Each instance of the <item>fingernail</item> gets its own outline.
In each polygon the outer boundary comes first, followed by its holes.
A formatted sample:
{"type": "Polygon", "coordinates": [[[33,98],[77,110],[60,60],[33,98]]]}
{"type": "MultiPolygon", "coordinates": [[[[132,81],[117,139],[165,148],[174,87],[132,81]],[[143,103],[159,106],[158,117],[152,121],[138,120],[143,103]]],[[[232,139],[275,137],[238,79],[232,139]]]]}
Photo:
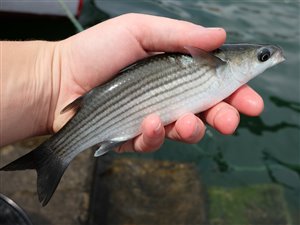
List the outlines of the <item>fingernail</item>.
{"type": "Polygon", "coordinates": [[[238,125],[240,115],[239,114],[237,111],[230,107],[223,107],[222,110],[218,111],[214,119],[214,124],[217,129],[223,134],[232,134],[236,129],[238,125]]]}
{"type": "Polygon", "coordinates": [[[223,31],[224,29],[220,27],[208,27],[207,29],[215,31],[223,31]]]}
{"type": "Polygon", "coordinates": [[[199,132],[200,132],[200,128],[197,120],[194,116],[192,117],[189,116],[191,115],[187,115],[186,118],[189,118],[186,121],[188,126],[193,129],[193,130],[189,138],[189,139],[193,139],[198,136],[199,132]]]}
{"type": "Polygon", "coordinates": [[[197,137],[200,131],[200,128],[197,122],[194,128],[194,132],[193,130],[192,137],[191,138],[197,137]]]}
{"type": "Polygon", "coordinates": [[[155,135],[156,134],[160,134],[161,130],[162,124],[159,122],[156,128],[154,130],[155,135]]]}

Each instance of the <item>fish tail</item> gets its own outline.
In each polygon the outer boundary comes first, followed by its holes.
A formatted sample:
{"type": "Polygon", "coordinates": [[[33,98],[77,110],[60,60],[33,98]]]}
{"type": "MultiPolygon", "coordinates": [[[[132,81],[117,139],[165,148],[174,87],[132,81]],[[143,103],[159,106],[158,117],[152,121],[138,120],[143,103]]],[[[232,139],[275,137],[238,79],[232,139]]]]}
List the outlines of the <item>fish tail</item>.
{"type": "Polygon", "coordinates": [[[61,180],[63,174],[70,162],[70,160],[67,161],[55,154],[55,152],[51,148],[46,142],[41,145],[27,154],[19,158],[5,166],[0,169],[2,171],[11,171],[20,170],[33,169],[37,171],[37,189],[39,201],[41,202],[42,206],[44,206],[48,203],[56,189],[60,180],[61,180]]]}

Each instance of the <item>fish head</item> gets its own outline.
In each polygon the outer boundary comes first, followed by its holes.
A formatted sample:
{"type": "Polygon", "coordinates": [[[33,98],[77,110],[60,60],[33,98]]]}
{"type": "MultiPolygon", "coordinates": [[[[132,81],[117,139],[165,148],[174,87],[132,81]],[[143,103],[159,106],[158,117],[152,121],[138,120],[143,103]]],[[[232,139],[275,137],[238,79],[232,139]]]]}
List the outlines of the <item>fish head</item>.
{"type": "Polygon", "coordinates": [[[267,69],[285,60],[282,49],[280,47],[273,45],[267,45],[245,44],[226,44],[221,47],[213,52],[213,54],[221,59],[226,62],[228,66],[229,74],[235,78],[238,82],[243,84],[247,82],[251,79],[263,72],[267,69]]]}

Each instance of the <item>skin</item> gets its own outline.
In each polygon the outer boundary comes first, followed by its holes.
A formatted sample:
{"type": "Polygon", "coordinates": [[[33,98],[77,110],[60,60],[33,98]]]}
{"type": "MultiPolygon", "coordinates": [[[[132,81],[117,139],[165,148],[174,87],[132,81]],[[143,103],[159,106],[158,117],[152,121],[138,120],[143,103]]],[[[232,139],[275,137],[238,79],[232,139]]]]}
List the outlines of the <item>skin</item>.
{"type": "MultiPolygon", "coordinates": [[[[58,42],[35,41],[21,42],[1,42],[1,84],[0,145],[2,146],[28,137],[56,132],[74,115],[75,111],[71,111],[61,114],[61,110],[71,102],[91,89],[111,79],[119,71],[128,65],[157,52],[185,52],[184,46],[193,46],[209,51],[217,48],[225,42],[226,34],[222,28],[207,28],[188,22],[153,16],[137,14],[127,14],[106,21],[69,38],[58,42]]],[[[163,127],[158,116],[150,115],[142,122],[142,134],[118,148],[118,152],[130,151],[147,152],[158,149],[163,142],[165,137],[188,143],[195,143],[201,140],[205,133],[205,124],[208,124],[223,134],[232,134],[238,126],[240,112],[249,116],[257,116],[263,111],[263,99],[253,90],[249,86],[245,85],[224,101],[199,115],[187,114],[178,119],[175,123],[163,127]]]]}

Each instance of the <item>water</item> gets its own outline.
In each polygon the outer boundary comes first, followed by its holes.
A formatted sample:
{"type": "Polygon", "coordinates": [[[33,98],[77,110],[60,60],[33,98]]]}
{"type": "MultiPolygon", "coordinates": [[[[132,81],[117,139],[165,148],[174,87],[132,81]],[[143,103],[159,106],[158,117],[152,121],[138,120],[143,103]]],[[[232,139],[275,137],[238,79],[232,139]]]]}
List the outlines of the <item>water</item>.
{"type": "Polygon", "coordinates": [[[282,186],[295,224],[300,224],[299,214],[300,210],[300,114],[300,66],[300,3],[293,1],[202,1],[198,0],[172,1],[165,0],[137,1],[109,0],[111,1],[96,1],[96,5],[111,16],[115,16],[129,12],[145,13],[186,20],[206,26],[223,27],[227,30],[227,43],[247,42],[252,43],[267,43],[279,45],[284,49],[287,61],[267,71],[248,84],[261,94],[265,102],[265,109],[261,116],[257,118],[242,117],[240,126],[234,136],[222,136],[212,129],[208,129],[206,137],[197,145],[178,144],[170,141],[166,142],[161,150],[149,155],[136,157],[148,157],[158,159],[192,162],[197,165],[205,184],[209,187],[217,186],[224,187],[241,187],[255,184],[276,183],[282,186]]]}

